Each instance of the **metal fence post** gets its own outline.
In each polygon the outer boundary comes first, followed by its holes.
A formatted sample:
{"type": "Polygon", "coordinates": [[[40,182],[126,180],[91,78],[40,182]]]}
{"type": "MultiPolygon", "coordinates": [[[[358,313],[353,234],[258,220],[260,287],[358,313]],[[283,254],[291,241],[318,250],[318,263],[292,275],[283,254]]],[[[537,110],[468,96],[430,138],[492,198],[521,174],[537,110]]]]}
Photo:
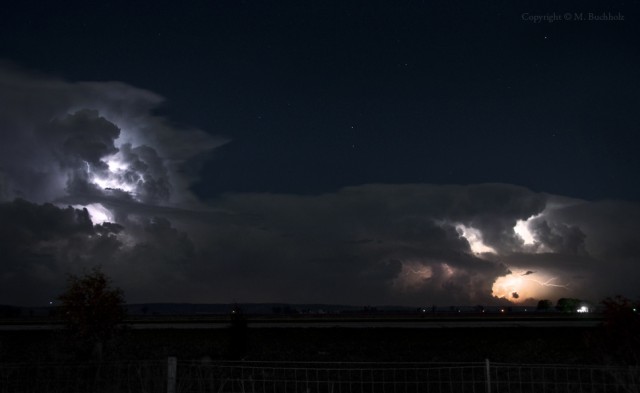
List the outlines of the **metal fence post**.
{"type": "Polygon", "coordinates": [[[167,393],[176,393],[176,386],[177,364],[177,357],[168,357],[168,363],[167,386],[167,393]]]}
{"type": "Polygon", "coordinates": [[[486,393],[490,393],[491,391],[491,384],[490,367],[490,363],[489,359],[485,359],[486,382],[486,393]]]}

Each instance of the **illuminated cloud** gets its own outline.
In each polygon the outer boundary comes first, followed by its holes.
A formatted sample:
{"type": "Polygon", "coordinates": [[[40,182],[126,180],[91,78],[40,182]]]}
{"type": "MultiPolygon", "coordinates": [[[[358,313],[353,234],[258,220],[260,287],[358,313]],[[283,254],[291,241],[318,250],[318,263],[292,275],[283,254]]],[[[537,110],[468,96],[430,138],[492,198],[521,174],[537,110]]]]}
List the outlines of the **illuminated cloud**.
{"type": "Polygon", "coordinates": [[[402,263],[402,269],[398,275],[394,278],[394,286],[401,290],[418,290],[422,287],[428,284],[428,280],[432,278],[434,274],[434,269],[430,266],[415,262],[409,261],[402,263]]]}
{"type": "Polygon", "coordinates": [[[30,75],[13,67],[0,64],[0,169],[11,181],[4,183],[4,198],[21,197],[40,202],[45,202],[77,194],[88,199],[106,189],[119,189],[145,203],[184,205],[194,204],[196,200],[189,191],[189,178],[197,167],[195,157],[227,142],[222,138],[217,138],[197,129],[177,129],[152,112],[164,99],[153,93],[117,82],[70,82],[30,75]]]}
{"type": "Polygon", "coordinates": [[[65,276],[100,263],[124,290],[130,302],[156,301],[197,302],[264,301],[426,305],[451,304],[531,303],[540,298],[577,297],[596,301],[615,292],[635,297],[637,290],[640,220],[639,204],[624,202],[589,202],[540,193],[509,184],[450,185],[404,184],[391,185],[377,184],[355,186],[319,195],[295,195],[260,193],[229,193],[205,202],[190,192],[189,185],[197,178],[200,159],[225,141],[194,129],[176,129],[152,113],[162,99],[155,94],[117,82],[73,83],[33,76],[0,67],[0,248],[4,253],[0,278],[0,296],[27,304],[47,304],[64,283],[65,276]]]}
{"type": "Polygon", "coordinates": [[[497,253],[494,249],[484,244],[482,240],[482,236],[481,232],[477,229],[471,227],[467,227],[462,224],[457,224],[456,228],[464,238],[468,241],[472,251],[477,254],[488,253],[497,253]]]}
{"type": "Polygon", "coordinates": [[[100,224],[113,222],[114,218],[111,212],[100,203],[93,203],[85,206],[77,205],[72,207],[79,210],[86,209],[93,224],[100,224]]]}
{"type": "Polygon", "coordinates": [[[530,224],[531,220],[536,218],[539,216],[533,216],[525,220],[518,220],[514,227],[514,231],[522,240],[525,245],[531,245],[535,244],[535,239],[530,229],[530,224]]]}
{"type": "Polygon", "coordinates": [[[553,277],[538,273],[528,273],[531,271],[525,271],[515,270],[508,274],[497,278],[492,287],[492,295],[497,298],[501,299],[505,299],[515,303],[522,303],[532,299],[546,299],[550,298],[555,299],[562,297],[568,293],[568,284],[563,284],[558,277],[553,277]]]}

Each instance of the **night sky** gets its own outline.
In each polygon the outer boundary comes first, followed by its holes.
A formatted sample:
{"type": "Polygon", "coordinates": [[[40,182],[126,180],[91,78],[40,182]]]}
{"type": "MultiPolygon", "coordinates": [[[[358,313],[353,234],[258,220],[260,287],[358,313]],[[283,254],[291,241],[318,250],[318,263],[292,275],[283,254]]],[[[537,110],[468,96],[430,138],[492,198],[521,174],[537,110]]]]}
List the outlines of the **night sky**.
{"type": "Polygon", "coordinates": [[[65,276],[100,265],[124,291],[129,302],[305,302],[402,305],[532,303],[544,298],[577,297],[596,302],[609,295],[640,296],[640,185],[638,181],[640,130],[640,5],[637,1],[437,2],[348,1],[66,2],[23,1],[3,7],[0,23],[0,304],[48,305],[64,285],[65,276]]]}

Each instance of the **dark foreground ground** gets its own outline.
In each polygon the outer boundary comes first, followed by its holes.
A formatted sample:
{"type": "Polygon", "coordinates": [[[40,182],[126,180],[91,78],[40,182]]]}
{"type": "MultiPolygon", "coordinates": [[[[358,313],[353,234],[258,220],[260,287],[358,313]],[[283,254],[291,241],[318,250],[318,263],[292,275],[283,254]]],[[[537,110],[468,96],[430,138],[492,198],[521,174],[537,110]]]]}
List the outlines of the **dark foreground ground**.
{"type": "MultiPolygon", "coordinates": [[[[232,359],[284,361],[407,362],[477,362],[489,358],[492,362],[599,364],[607,362],[606,349],[600,339],[601,329],[596,327],[546,328],[453,328],[431,329],[389,328],[274,328],[172,329],[128,330],[104,348],[103,356],[104,360],[152,360],[175,356],[181,359],[213,360],[232,359]]],[[[0,362],[50,362],[73,361],[92,356],[66,335],[63,330],[48,331],[0,331],[0,362]]]]}

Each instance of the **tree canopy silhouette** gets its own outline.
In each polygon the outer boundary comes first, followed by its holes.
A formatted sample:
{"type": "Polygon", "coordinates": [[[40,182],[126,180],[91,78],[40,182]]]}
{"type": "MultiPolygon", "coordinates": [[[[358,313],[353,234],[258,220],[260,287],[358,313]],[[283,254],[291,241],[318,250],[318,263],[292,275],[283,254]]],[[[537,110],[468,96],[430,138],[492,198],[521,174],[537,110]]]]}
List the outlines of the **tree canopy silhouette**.
{"type": "Polygon", "coordinates": [[[69,330],[80,339],[88,340],[101,345],[113,337],[121,325],[125,317],[124,302],[124,296],[121,289],[112,287],[110,279],[99,268],[95,268],[81,276],[69,275],[66,289],[58,298],[61,303],[59,311],[69,330]]]}

